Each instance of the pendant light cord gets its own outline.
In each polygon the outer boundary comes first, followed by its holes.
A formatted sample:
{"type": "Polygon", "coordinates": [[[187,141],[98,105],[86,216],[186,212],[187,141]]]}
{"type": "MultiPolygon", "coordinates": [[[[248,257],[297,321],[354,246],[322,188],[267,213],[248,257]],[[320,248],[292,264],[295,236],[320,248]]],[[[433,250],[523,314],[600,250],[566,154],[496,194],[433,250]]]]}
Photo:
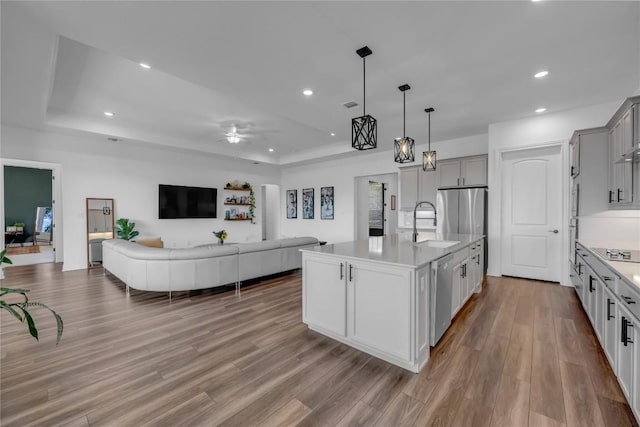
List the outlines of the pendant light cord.
{"type": "Polygon", "coordinates": [[[366,116],[366,61],[364,56],[363,58],[363,91],[364,95],[363,102],[363,116],[366,116]]]}
{"type": "Polygon", "coordinates": [[[429,153],[431,151],[430,148],[430,111],[428,114],[428,149],[429,153]]]}
{"type": "Polygon", "coordinates": [[[403,91],[403,138],[406,138],[406,93],[407,92],[403,91]]]}

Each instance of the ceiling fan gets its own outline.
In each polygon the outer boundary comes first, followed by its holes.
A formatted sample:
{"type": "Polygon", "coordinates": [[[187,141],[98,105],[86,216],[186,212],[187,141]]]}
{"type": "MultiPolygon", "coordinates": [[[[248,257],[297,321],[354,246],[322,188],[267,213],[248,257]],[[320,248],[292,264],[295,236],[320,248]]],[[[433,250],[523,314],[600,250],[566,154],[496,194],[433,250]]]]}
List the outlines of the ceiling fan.
{"type": "Polygon", "coordinates": [[[252,139],[256,136],[260,136],[264,138],[264,134],[269,133],[277,133],[277,130],[259,129],[254,123],[238,120],[227,120],[217,123],[221,133],[225,138],[221,140],[233,144],[237,144],[241,142],[249,142],[248,139],[252,139]]]}

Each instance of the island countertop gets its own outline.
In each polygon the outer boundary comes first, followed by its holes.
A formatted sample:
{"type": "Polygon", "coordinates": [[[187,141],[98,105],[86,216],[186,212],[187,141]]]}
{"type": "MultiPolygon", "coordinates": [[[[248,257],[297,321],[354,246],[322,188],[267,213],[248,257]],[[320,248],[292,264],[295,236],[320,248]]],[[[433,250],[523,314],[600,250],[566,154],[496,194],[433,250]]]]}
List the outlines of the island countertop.
{"type": "Polygon", "coordinates": [[[452,253],[484,238],[483,234],[446,234],[423,232],[418,237],[419,243],[412,243],[411,233],[397,234],[333,244],[306,249],[301,249],[302,252],[308,252],[321,253],[355,259],[363,259],[382,263],[419,268],[448,254],[452,253]],[[447,247],[435,247],[429,246],[428,241],[452,241],[457,243],[447,247]]]}

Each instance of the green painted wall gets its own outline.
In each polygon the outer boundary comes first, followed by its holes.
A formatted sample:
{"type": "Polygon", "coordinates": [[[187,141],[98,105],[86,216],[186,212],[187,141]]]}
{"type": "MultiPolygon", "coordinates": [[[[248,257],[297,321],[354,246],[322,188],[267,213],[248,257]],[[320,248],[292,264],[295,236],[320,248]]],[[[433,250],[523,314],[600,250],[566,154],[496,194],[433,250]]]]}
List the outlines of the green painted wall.
{"type": "Polygon", "coordinates": [[[25,234],[33,237],[36,213],[36,208],[40,206],[52,206],[52,171],[50,170],[8,166],[4,166],[4,195],[5,217],[5,225],[12,225],[17,222],[23,222],[25,225],[25,234]]]}

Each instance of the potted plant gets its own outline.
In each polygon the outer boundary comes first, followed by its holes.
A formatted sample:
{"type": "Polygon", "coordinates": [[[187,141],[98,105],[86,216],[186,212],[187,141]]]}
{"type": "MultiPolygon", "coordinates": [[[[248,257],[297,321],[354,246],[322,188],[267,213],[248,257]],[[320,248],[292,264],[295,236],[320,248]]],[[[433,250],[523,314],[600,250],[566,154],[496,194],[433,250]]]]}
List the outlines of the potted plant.
{"type": "Polygon", "coordinates": [[[224,230],[220,230],[222,231],[214,231],[212,232],[219,240],[218,242],[220,246],[224,244],[224,241],[228,236],[227,232],[224,230]]]}
{"type": "MultiPolygon", "coordinates": [[[[57,331],[56,346],[60,342],[63,331],[63,322],[61,316],[49,307],[42,303],[29,301],[27,294],[31,290],[25,289],[17,289],[0,287],[0,309],[4,309],[10,313],[16,318],[22,322],[26,321],[30,334],[38,341],[38,331],[34,320],[29,310],[39,308],[44,308],[48,310],[53,314],[57,324],[57,331]],[[22,301],[10,301],[8,295],[21,296],[22,301]]],[[[4,274],[2,270],[3,264],[12,264],[12,262],[6,255],[7,247],[0,252],[0,274],[4,274]]]]}
{"type": "Polygon", "coordinates": [[[116,229],[118,237],[125,240],[130,240],[134,238],[139,235],[138,231],[134,230],[135,226],[135,222],[130,222],[129,219],[123,218],[119,218],[116,223],[116,229]]]}
{"type": "Polygon", "coordinates": [[[14,223],[15,231],[20,233],[24,231],[24,223],[19,222],[15,222],[17,223],[14,223]]]}

